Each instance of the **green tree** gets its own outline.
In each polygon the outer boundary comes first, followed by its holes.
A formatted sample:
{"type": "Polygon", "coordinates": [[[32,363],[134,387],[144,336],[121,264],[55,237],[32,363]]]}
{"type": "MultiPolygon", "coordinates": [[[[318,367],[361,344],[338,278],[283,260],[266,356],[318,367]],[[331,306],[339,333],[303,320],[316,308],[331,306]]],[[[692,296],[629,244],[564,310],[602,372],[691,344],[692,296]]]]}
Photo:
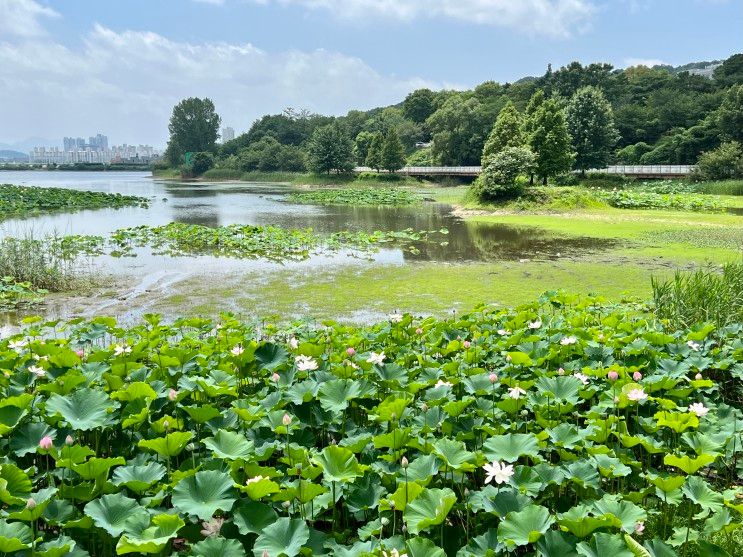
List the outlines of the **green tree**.
{"type": "Polygon", "coordinates": [[[743,142],[743,85],[738,85],[730,88],[717,112],[717,119],[720,130],[726,139],[743,142]]]}
{"type": "Polygon", "coordinates": [[[378,132],[374,136],[368,150],[367,156],[365,162],[367,166],[379,172],[382,167],[382,153],[385,141],[382,133],[378,132]]]}
{"type": "Polygon", "coordinates": [[[215,109],[214,103],[210,99],[188,98],[180,102],[174,107],[169,124],[170,137],[167,150],[168,159],[173,166],[178,165],[185,152],[214,152],[219,133],[221,120],[215,109]]]}
{"type": "Polygon", "coordinates": [[[574,94],[566,108],[566,115],[568,130],[571,136],[575,153],[575,167],[583,173],[588,169],[605,167],[608,163],[613,149],[619,138],[614,122],[612,107],[599,88],[588,86],[580,89],[574,94]]]}
{"type": "Polygon", "coordinates": [[[392,129],[388,133],[384,141],[381,155],[382,167],[390,172],[395,172],[404,166],[405,162],[405,152],[396,130],[392,129]]]}
{"type": "Polygon", "coordinates": [[[737,84],[743,84],[743,54],[739,53],[732,56],[724,61],[722,65],[715,69],[714,76],[716,82],[723,86],[729,86],[737,84]]]}
{"type": "Polygon", "coordinates": [[[353,143],[339,124],[335,123],[317,128],[313,133],[308,145],[308,165],[311,171],[318,174],[336,172],[350,172],[353,168],[353,143]]]}
{"type": "Polygon", "coordinates": [[[485,144],[483,152],[483,161],[491,156],[496,154],[508,147],[519,147],[524,145],[525,141],[523,130],[523,117],[510,99],[505,107],[500,111],[492,130],[485,144]]]}
{"type": "Polygon", "coordinates": [[[433,134],[433,152],[436,159],[443,165],[476,165],[480,163],[483,148],[487,134],[492,124],[487,118],[481,103],[470,94],[451,95],[438,110],[425,122],[433,134]]]}
{"type": "Polygon", "coordinates": [[[406,98],[403,103],[403,111],[405,118],[417,123],[422,124],[435,110],[435,93],[429,89],[423,88],[412,92],[406,98]]]}
{"type": "Polygon", "coordinates": [[[195,177],[203,174],[214,166],[214,155],[209,152],[198,152],[193,154],[191,161],[191,171],[195,177]]]}
{"type": "Polygon", "coordinates": [[[547,178],[570,170],[574,160],[574,154],[572,150],[572,143],[563,111],[559,107],[555,99],[550,99],[541,104],[533,118],[533,130],[529,139],[529,146],[536,155],[536,173],[542,180],[543,184],[547,184],[547,178]]]}
{"type": "Polygon", "coordinates": [[[743,149],[740,143],[732,141],[723,144],[716,149],[704,153],[700,156],[692,178],[699,181],[710,180],[722,180],[739,178],[743,177],[743,149]]]}
{"type": "Polygon", "coordinates": [[[504,149],[495,154],[490,156],[483,161],[483,171],[474,186],[475,192],[480,199],[491,200],[512,196],[518,193],[521,188],[517,181],[519,176],[531,174],[534,169],[536,158],[533,152],[528,148],[511,146],[504,149]]]}
{"type": "Polygon", "coordinates": [[[362,165],[366,164],[366,160],[368,155],[371,144],[374,140],[375,134],[368,131],[361,131],[356,137],[354,147],[354,156],[357,164],[362,165]]]}
{"type": "Polygon", "coordinates": [[[523,133],[527,141],[533,130],[534,119],[537,112],[544,102],[545,100],[544,90],[540,89],[533,94],[528,103],[525,112],[523,120],[523,133]]]}

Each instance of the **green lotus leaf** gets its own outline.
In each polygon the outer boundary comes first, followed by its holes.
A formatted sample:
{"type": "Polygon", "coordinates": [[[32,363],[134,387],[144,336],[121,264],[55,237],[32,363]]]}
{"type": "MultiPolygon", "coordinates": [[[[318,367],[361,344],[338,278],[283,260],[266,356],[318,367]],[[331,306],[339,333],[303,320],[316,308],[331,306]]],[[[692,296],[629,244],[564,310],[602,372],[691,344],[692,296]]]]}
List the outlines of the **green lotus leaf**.
{"type": "Polygon", "coordinates": [[[446,557],[444,550],[438,547],[430,540],[423,538],[418,537],[407,540],[406,544],[408,557],[446,557]]]}
{"type": "MultiPolygon", "coordinates": [[[[400,512],[405,511],[407,505],[420,495],[425,489],[422,485],[414,482],[407,482],[407,486],[403,480],[398,486],[396,490],[393,494],[389,495],[387,499],[395,503],[395,509],[400,512]]],[[[384,510],[389,510],[390,506],[385,502],[380,506],[384,510]]]]}
{"type": "Polygon", "coordinates": [[[269,495],[280,491],[280,487],[277,483],[266,477],[261,477],[259,480],[257,476],[254,478],[249,479],[247,485],[239,485],[237,486],[240,491],[247,494],[251,499],[257,501],[269,495]]]}
{"type": "Polygon", "coordinates": [[[254,543],[253,552],[256,557],[262,557],[264,551],[267,551],[270,556],[280,557],[284,556],[289,557],[296,557],[300,552],[303,546],[308,542],[310,535],[310,531],[304,520],[282,517],[269,526],[265,527],[254,543]]]}
{"type": "Polygon", "coordinates": [[[535,384],[537,391],[548,399],[550,404],[555,405],[556,402],[564,403],[575,404],[579,401],[579,393],[584,387],[583,383],[576,377],[566,375],[564,376],[547,377],[543,376],[538,379],[535,384]]]}
{"type": "Polygon", "coordinates": [[[611,514],[621,521],[621,527],[625,533],[632,534],[635,529],[635,525],[639,522],[645,522],[647,519],[647,512],[632,502],[621,500],[620,496],[605,495],[601,500],[594,502],[594,507],[599,513],[606,514],[611,514]]]}
{"type": "Polygon", "coordinates": [[[652,557],[679,557],[678,553],[677,553],[670,547],[663,542],[659,540],[650,540],[645,542],[644,546],[648,549],[652,557]]]}
{"type": "Polygon", "coordinates": [[[278,516],[275,510],[271,507],[265,504],[258,502],[241,500],[233,509],[234,522],[242,536],[250,533],[259,534],[268,526],[272,524],[277,520],[278,516]]]}
{"type": "Polygon", "coordinates": [[[456,471],[469,472],[475,469],[475,455],[467,450],[463,442],[445,438],[437,440],[433,444],[435,454],[441,458],[448,467],[456,471]]]}
{"type": "Polygon", "coordinates": [[[157,392],[147,383],[138,381],[129,384],[125,387],[111,393],[111,399],[122,401],[127,401],[127,402],[141,399],[154,400],[157,396],[157,392]]]}
{"type": "Polygon", "coordinates": [[[255,351],[255,360],[262,369],[269,371],[273,371],[285,363],[288,358],[289,354],[283,346],[271,343],[265,343],[257,348],[255,351]]]}
{"type": "Polygon", "coordinates": [[[412,428],[394,428],[391,432],[375,436],[373,438],[375,448],[389,448],[393,450],[398,450],[406,446],[410,442],[412,428]]]}
{"type": "Polygon", "coordinates": [[[52,501],[52,498],[56,496],[58,492],[57,488],[52,487],[48,487],[31,493],[29,497],[35,501],[36,505],[32,508],[27,507],[25,504],[18,510],[12,512],[8,512],[7,517],[12,520],[18,520],[26,522],[36,521],[44,514],[46,509],[52,501]]]}
{"type": "Polygon", "coordinates": [[[354,454],[346,448],[335,445],[330,445],[324,449],[321,453],[313,458],[313,461],[323,469],[323,478],[329,482],[352,482],[354,479],[363,474],[363,469],[359,464],[354,454]]]}
{"type": "Polygon", "coordinates": [[[12,464],[2,464],[0,467],[0,501],[9,505],[20,505],[25,504],[32,489],[32,482],[26,473],[16,466],[12,464]]]}
{"type": "Polygon", "coordinates": [[[507,352],[507,358],[513,366],[514,365],[528,367],[534,364],[529,356],[529,355],[523,352],[507,352]]]}
{"type": "Polygon", "coordinates": [[[0,436],[3,436],[14,430],[23,417],[27,415],[31,398],[29,394],[21,397],[11,397],[15,403],[11,403],[6,400],[4,405],[0,406],[0,436]]]}
{"type": "Polygon", "coordinates": [[[143,440],[139,441],[138,446],[145,449],[152,451],[163,457],[170,458],[180,454],[193,437],[193,432],[173,432],[165,435],[165,437],[161,437],[149,440],[143,440]]]}
{"type": "Polygon", "coordinates": [[[697,545],[700,551],[700,555],[702,555],[705,557],[732,557],[729,553],[719,546],[703,540],[697,541],[697,545]]]}
{"type": "Polygon", "coordinates": [[[33,553],[34,557],[69,557],[74,554],[73,550],[76,546],[76,542],[71,538],[67,536],[59,536],[52,540],[44,542],[38,545],[33,553]]]}
{"type": "Polygon", "coordinates": [[[165,466],[155,462],[151,462],[143,465],[131,465],[118,467],[113,474],[112,483],[117,486],[123,485],[130,489],[136,493],[140,494],[146,490],[153,484],[162,479],[165,475],[167,471],[165,466]]]}
{"type": "Polygon", "coordinates": [[[550,530],[545,533],[543,537],[539,539],[536,545],[539,557],[579,557],[576,548],[578,540],[566,533],[550,530]]]}
{"type": "Polygon", "coordinates": [[[678,433],[682,432],[690,428],[697,428],[699,425],[699,418],[694,414],[690,412],[675,413],[664,411],[659,411],[654,416],[658,427],[667,427],[678,433]]]}
{"type": "Polygon", "coordinates": [[[202,520],[210,520],[217,510],[229,511],[236,500],[233,487],[233,482],[228,474],[216,471],[200,471],[179,481],[173,490],[172,502],[175,507],[182,512],[195,516],[202,520]]]}
{"type": "Polygon", "coordinates": [[[0,519],[0,552],[4,554],[8,554],[25,549],[30,548],[33,540],[33,533],[31,528],[20,522],[15,522],[9,523],[0,519]]]}
{"type": "Polygon", "coordinates": [[[122,457],[110,458],[98,458],[94,457],[81,464],[72,465],[72,469],[85,480],[99,480],[100,478],[107,479],[109,470],[113,467],[126,464],[126,460],[122,457]]]}
{"type": "Polygon", "coordinates": [[[715,461],[715,457],[710,455],[703,454],[696,458],[692,458],[687,455],[681,457],[671,454],[667,454],[664,458],[664,464],[678,468],[687,474],[694,474],[700,469],[710,464],[715,461]]]}
{"type": "Polygon", "coordinates": [[[111,400],[105,392],[89,388],[80,388],[65,397],[57,394],[52,394],[46,403],[46,414],[51,417],[60,416],[75,430],[86,431],[113,424],[113,412],[119,404],[111,400]]]}
{"type": "Polygon", "coordinates": [[[35,422],[27,423],[19,427],[14,431],[10,441],[10,448],[18,457],[22,457],[30,453],[38,452],[40,440],[44,437],[48,436],[55,440],[56,434],[55,430],[45,423],[35,422]]]}
{"type": "Polygon", "coordinates": [[[499,525],[497,535],[499,541],[509,547],[517,547],[534,543],[540,539],[547,531],[554,522],[554,519],[545,507],[534,505],[530,505],[521,511],[509,513],[499,525]]]}
{"type": "Polygon", "coordinates": [[[222,415],[218,409],[211,405],[207,404],[208,405],[196,406],[184,406],[183,408],[196,423],[203,424],[222,415]]]}
{"type": "Polygon", "coordinates": [[[381,498],[386,491],[382,486],[380,477],[375,474],[368,474],[355,481],[348,491],[345,496],[345,500],[352,512],[365,511],[376,508],[379,504],[381,498]]]}
{"type": "Polygon", "coordinates": [[[125,530],[127,521],[130,520],[148,516],[147,510],[143,507],[135,500],[127,497],[120,493],[104,495],[88,503],[84,508],[85,515],[91,518],[96,526],[105,530],[113,537],[119,537],[125,530]]]}
{"type": "Polygon", "coordinates": [[[538,457],[539,453],[538,438],[533,434],[517,434],[512,433],[504,435],[492,436],[486,440],[483,446],[483,451],[488,459],[492,461],[504,461],[510,463],[515,462],[522,456],[538,457]]]}
{"type": "Polygon", "coordinates": [[[160,514],[152,517],[151,522],[148,515],[142,520],[138,517],[128,520],[126,526],[126,531],[118,541],[116,548],[118,555],[130,553],[158,554],[164,549],[170,540],[174,538],[185,523],[178,515],[160,514]]]}
{"type": "Polygon", "coordinates": [[[717,511],[722,509],[724,505],[724,500],[723,495],[716,491],[712,490],[707,482],[702,478],[698,476],[690,476],[682,488],[683,494],[694,503],[701,506],[706,511],[717,511]]]}
{"type": "Polygon", "coordinates": [[[578,538],[586,538],[596,530],[603,528],[608,528],[619,527],[621,523],[617,518],[608,513],[597,516],[589,515],[586,510],[578,507],[573,507],[569,511],[559,514],[557,522],[562,530],[569,532],[578,538]]]}
{"type": "Polygon", "coordinates": [[[613,535],[602,533],[596,533],[590,542],[582,542],[577,545],[577,550],[580,555],[587,557],[633,557],[622,538],[617,535],[613,535]]]}
{"type": "Polygon", "coordinates": [[[95,455],[95,452],[87,446],[76,445],[70,445],[64,444],[56,454],[56,463],[57,467],[70,468],[74,465],[85,462],[88,457],[95,455]]]}
{"type": "Polygon", "coordinates": [[[439,460],[433,455],[423,455],[411,460],[407,469],[407,477],[408,481],[418,482],[425,486],[430,482],[432,478],[438,474],[439,468],[439,460]]]}
{"type": "Polygon", "coordinates": [[[49,524],[54,525],[64,525],[69,519],[75,515],[76,510],[71,503],[63,499],[54,499],[49,504],[45,510],[42,518],[49,524]]]}
{"type": "Polygon", "coordinates": [[[441,524],[446,518],[450,510],[457,500],[456,496],[452,490],[448,488],[442,489],[424,489],[414,500],[410,501],[404,510],[403,517],[410,533],[416,535],[431,526],[441,524]]]}
{"type": "Polygon", "coordinates": [[[394,396],[390,396],[380,403],[374,411],[377,421],[384,422],[399,420],[407,407],[411,401],[406,398],[399,398],[394,396]]]}
{"type": "Polygon", "coordinates": [[[215,436],[204,439],[204,445],[209,449],[211,449],[218,458],[230,460],[236,460],[241,459],[246,460],[253,456],[254,443],[246,439],[244,435],[224,430],[219,430],[215,436]]]}
{"type": "Polygon", "coordinates": [[[460,550],[457,556],[470,557],[497,557],[496,549],[499,545],[497,538],[497,531],[493,528],[479,536],[472,538],[469,544],[460,550]]]}
{"type": "Polygon", "coordinates": [[[329,412],[342,413],[348,406],[349,402],[360,395],[361,391],[361,386],[360,382],[346,379],[338,379],[329,381],[323,383],[318,392],[318,398],[323,409],[329,412]]]}
{"type": "Polygon", "coordinates": [[[193,545],[189,555],[193,557],[245,557],[246,555],[244,548],[237,540],[231,539],[227,539],[220,537],[210,537],[193,545]]]}

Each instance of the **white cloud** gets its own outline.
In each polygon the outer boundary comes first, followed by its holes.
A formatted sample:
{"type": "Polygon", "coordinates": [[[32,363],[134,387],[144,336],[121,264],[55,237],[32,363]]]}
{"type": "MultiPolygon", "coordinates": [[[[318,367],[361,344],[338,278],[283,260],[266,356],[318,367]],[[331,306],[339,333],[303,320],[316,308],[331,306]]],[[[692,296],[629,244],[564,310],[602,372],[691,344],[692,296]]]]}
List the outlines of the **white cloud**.
{"type": "Polygon", "coordinates": [[[645,66],[649,68],[660,65],[667,65],[667,62],[659,59],[647,58],[628,58],[624,60],[624,67],[645,66]]]}
{"type": "Polygon", "coordinates": [[[225,124],[245,130],[255,118],[267,113],[276,113],[289,106],[330,114],[341,114],[352,108],[370,107],[399,102],[409,91],[422,86],[438,86],[419,79],[380,74],[360,59],[328,50],[268,52],[249,44],[176,42],[153,32],[130,31],[118,32],[96,24],[78,49],[72,49],[48,37],[38,36],[12,42],[0,40],[0,119],[4,141],[36,135],[47,137],[107,133],[114,142],[148,142],[163,145],[167,134],[167,123],[173,104],[188,96],[208,96],[213,99],[225,124]]]}
{"type": "Polygon", "coordinates": [[[363,20],[378,17],[407,21],[425,18],[445,18],[478,24],[512,28],[530,34],[539,34],[562,37],[566,37],[585,29],[598,9],[592,0],[251,0],[259,5],[274,3],[286,6],[298,6],[313,10],[326,10],[338,18],[363,20]]]}
{"type": "Polygon", "coordinates": [[[33,0],[0,0],[0,40],[5,40],[11,37],[35,37],[44,34],[44,30],[39,20],[42,17],[56,17],[59,15],[53,10],[39,4],[33,0]]]}

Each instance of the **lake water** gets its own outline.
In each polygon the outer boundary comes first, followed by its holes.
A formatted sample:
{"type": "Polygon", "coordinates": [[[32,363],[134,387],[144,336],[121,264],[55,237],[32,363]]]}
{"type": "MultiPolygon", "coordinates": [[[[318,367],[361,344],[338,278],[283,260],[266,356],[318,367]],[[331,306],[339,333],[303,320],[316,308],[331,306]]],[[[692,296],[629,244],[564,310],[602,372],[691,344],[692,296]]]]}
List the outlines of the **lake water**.
{"type": "Polygon", "coordinates": [[[314,256],[303,262],[276,263],[259,260],[220,259],[212,257],[177,257],[155,256],[142,248],[136,258],[99,257],[89,263],[100,272],[118,277],[128,277],[133,285],[133,292],[149,290],[156,285],[172,285],[193,274],[204,274],[216,280],[222,275],[246,272],[294,269],[303,275],[319,267],[391,264],[404,265],[423,261],[464,262],[531,259],[556,259],[599,251],[608,245],[592,239],[558,239],[536,229],[470,223],[456,217],[448,205],[428,202],[412,207],[309,206],[289,203],[285,197],[293,190],[289,185],[245,183],[220,184],[158,181],[145,172],[0,172],[0,183],[67,188],[142,196],[152,199],[149,208],[125,208],[53,214],[0,222],[0,236],[90,234],[104,236],[119,228],[141,225],[161,225],[176,221],[213,227],[232,224],[276,225],[287,228],[311,228],[321,233],[348,230],[382,231],[448,229],[448,236],[436,235],[434,241],[416,243],[417,254],[398,248],[383,248],[368,259],[349,257],[347,253],[314,256]]]}

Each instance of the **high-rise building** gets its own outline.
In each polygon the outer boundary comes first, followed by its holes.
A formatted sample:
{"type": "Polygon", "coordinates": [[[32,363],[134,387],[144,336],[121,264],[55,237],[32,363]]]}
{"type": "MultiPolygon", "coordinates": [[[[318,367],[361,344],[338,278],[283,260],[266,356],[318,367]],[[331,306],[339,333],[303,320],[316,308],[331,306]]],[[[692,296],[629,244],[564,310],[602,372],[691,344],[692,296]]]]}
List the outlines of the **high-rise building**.
{"type": "Polygon", "coordinates": [[[235,139],[235,132],[234,128],[228,126],[223,128],[222,133],[222,142],[225,143],[227,142],[235,139]]]}

